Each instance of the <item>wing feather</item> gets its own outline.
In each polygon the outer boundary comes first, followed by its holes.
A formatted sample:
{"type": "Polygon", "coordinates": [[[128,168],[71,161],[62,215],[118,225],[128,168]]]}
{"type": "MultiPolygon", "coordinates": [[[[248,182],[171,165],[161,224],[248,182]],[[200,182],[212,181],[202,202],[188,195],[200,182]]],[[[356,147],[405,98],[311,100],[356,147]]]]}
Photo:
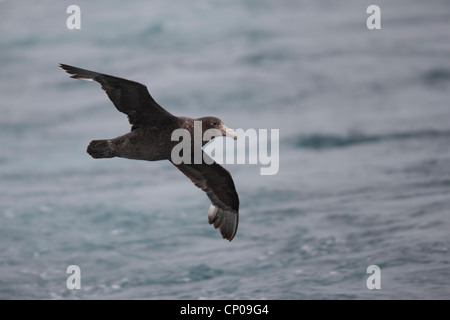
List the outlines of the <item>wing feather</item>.
{"type": "Polygon", "coordinates": [[[128,115],[128,118],[133,130],[144,125],[161,125],[170,122],[176,121],[176,117],[160,106],[151,96],[148,91],[147,87],[143,84],[133,81],[88,70],[63,64],[60,64],[60,67],[70,74],[72,78],[99,82],[111,101],[118,110],[128,115]]]}
{"type": "MultiPolygon", "coordinates": [[[[194,184],[205,192],[211,201],[211,206],[208,212],[208,222],[220,231],[224,239],[231,241],[234,237],[237,231],[239,216],[239,199],[231,174],[224,168],[211,160],[207,163],[197,164],[186,164],[182,163],[178,165],[173,164],[190,179],[194,184]]],[[[208,156],[203,152],[204,158],[208,156]]]]}

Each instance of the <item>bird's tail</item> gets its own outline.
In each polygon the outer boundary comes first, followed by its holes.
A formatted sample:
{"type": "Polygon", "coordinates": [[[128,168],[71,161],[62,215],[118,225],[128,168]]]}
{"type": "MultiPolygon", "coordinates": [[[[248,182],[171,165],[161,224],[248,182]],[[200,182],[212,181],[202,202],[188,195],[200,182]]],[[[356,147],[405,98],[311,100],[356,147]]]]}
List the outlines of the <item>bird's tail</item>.
{"type": "Polygon", "coordinates": [[[94,158],[111,158],[116,156],[115,153],[114,146],[111,140],[94,140],[92,141],[91,141],[87,148],[87,153],[93,157],[94,158]]]}

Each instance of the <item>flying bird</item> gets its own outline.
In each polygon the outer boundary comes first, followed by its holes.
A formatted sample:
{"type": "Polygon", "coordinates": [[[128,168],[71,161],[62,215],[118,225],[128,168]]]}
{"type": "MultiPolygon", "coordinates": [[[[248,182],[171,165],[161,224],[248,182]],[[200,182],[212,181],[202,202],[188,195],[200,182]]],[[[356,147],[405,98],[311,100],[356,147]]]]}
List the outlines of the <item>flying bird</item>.
{"type": "MultiPolygon", "coordinates": [[[[72,78],[98,82],[118,111],[126,114],[131,125],[131,131],[116,138],[91,141],[87,148],[87,152],[94,158],[110,158],[117,157],[149,161],[168,160],[192,181],[196,186],[204,191],[212,202],[208,212],[208,222],[219,230],[223,238],[231,241],[235,236],[238,225],[239,198],[231,174],[226,169],[212,160],[201,149],[202,159],[200,163],[193,161],[174,163],[171,156],[172,150],[178,142],[172,141],[171,137],[174,130],[179,129],[186,129],[194,138],[194,121],[201,121],[202,127],[202,138],[204,132],[209,129],[217,129],[220,135],[236,139],[237,137],[233,130],[229,129],[219,118],[209,116],[196,119],[173,115],[160,106],[152,97],[144,84],[129,80],[67,65],[60,63],[60,67],[70,74],[72,78]]],[[[194,159],[194,147],[190,158],[194,159]]],[[[202,146],[209,141],[202,141],[202,146]]],[[[192,138],[192,147],[194,143],[192,138]]]]}

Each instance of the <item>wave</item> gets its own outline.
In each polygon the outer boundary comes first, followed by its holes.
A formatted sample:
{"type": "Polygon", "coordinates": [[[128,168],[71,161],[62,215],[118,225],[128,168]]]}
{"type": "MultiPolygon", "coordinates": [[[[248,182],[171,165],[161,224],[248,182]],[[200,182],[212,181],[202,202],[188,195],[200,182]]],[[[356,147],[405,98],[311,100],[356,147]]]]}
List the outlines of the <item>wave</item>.
{"type": "Polygon", "coordinates": [[[411,131],[398,133],[382,134],[375,134],[373,135],[360,133],[343,135],[315,133],[313,134],[302,135],[288,139],[290,144],[296,148],[307,149],[319,149],[342,148],[356,145],[398,140],[412,139],[439,138],[441,137],[450,138],[450,130],[438,131],[440,130],[424,130],[420,131],[411,131]]]}
{"type": "Polygon", "coordinates": [[[443,86],[441,85],[446,84],[450,83],[450,70],[440,69],[432,69],[422,75],[422,79],[425,84],[429,86],[443,86]]]}

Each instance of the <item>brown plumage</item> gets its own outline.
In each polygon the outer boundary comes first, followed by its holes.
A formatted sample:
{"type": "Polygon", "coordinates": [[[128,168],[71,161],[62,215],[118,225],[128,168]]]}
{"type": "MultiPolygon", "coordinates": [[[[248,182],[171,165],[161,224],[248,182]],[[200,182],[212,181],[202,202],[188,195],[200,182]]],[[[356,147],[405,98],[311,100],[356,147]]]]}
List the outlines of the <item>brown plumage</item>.
{"type": "MultiPolygon", "coordinates": [[[[209,129],[218,129],[222,135],[236,137],[232,131],[224,125],[220,119],[213,117],[206,117],[195,119],[174,116],[159,105],[150,95],[145,85],[125,79],[95,72],[63,64],[59,66],[70,74],[72,78],[99,82],[111,101],[118,110],[126,114],[132,127],[130,132],[113,139],[101,140],[92,140],[86,151],[94,158],[107,158],[118,157],[150,161],[169,160],[197,186],[205,192],[211,201],[211,206],[208,212],[208,221],[220,230],[223,238],[231,241],[236,234],[238,223],[239,200],[232,177],[228,171],[203,153],[202,163],[197,164],[193,162],[176,164],[172,162],[171,156],[172,148],[180,142],[171,141],[172,132],[176,129],[187,129],[194,138],[194,121],[202,121],[202,134],[209,129]]],[[[190,158],[194,159],[194,147],[190,158]]],[[[202,147],[208,141],[202,141],[202,147]]],[[[192,147],[194,143],[192,138],[192,147]]]]}

